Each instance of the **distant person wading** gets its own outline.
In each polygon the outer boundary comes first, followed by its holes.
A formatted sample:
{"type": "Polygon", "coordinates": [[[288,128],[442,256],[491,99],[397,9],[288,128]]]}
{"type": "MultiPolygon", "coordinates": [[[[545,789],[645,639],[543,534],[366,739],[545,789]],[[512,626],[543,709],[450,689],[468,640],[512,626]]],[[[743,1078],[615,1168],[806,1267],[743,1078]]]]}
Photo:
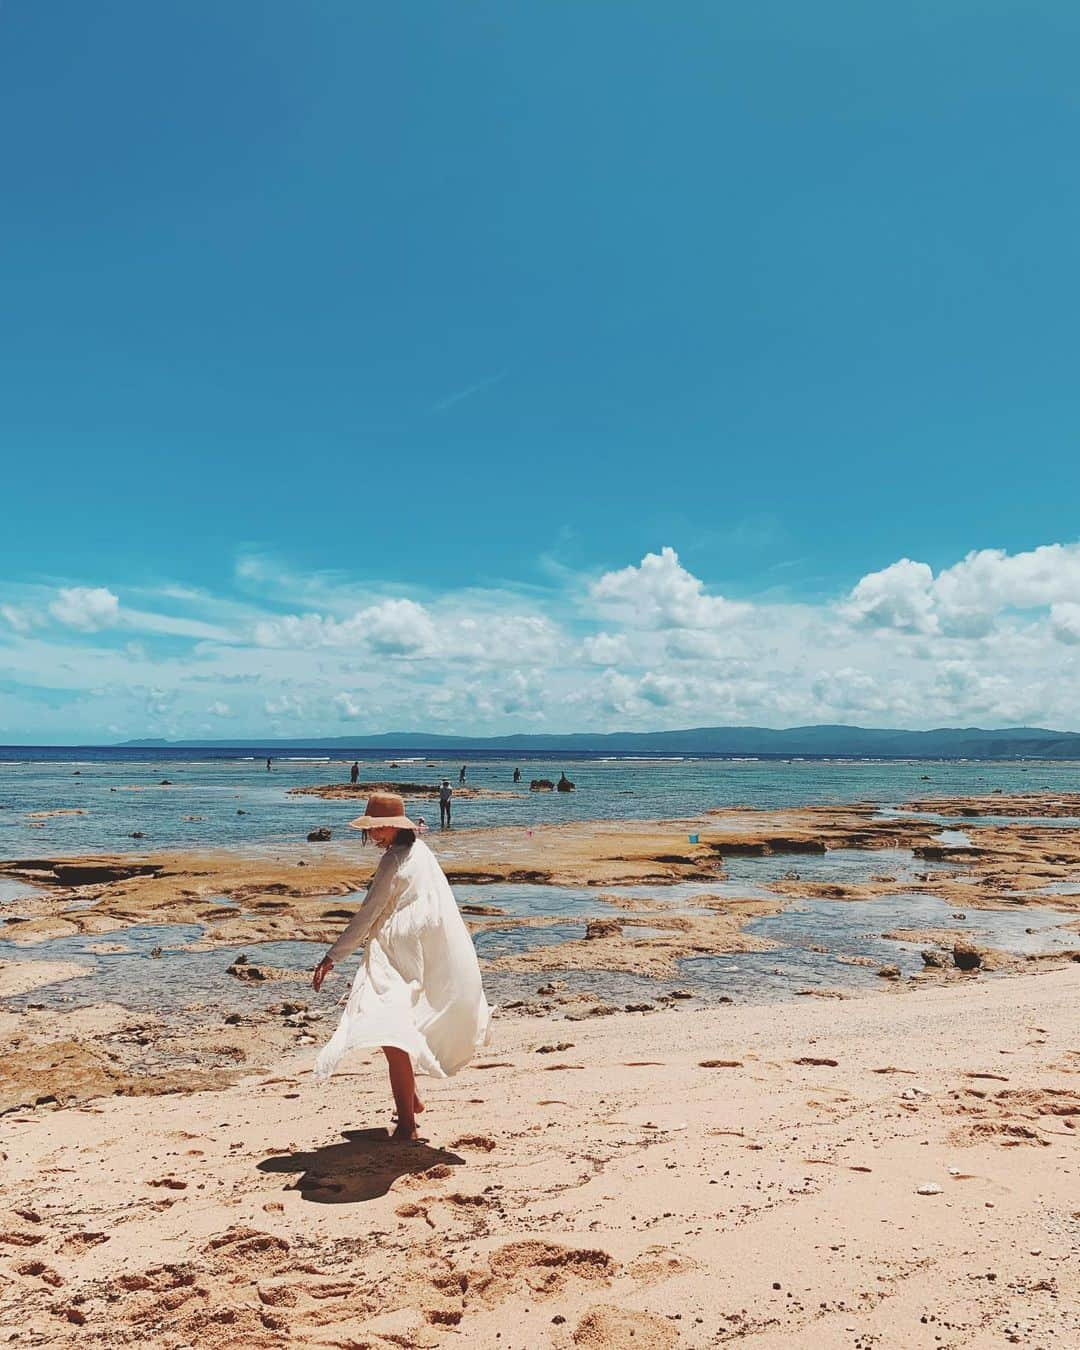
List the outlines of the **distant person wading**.
{"type": "Polygon", "coordinates": [[[439,793],[440,815],[440,827],[449,827],[451,823],[451,805],[453,792],[448,779],[443,778],[439,793]]]}
{"type": "Polygon", "coordinates": [[[354,785],[358,782],[359,774],[359,767],[358,762],[354,762],[351,767],[350,776],[350,782],[354,785]]]}

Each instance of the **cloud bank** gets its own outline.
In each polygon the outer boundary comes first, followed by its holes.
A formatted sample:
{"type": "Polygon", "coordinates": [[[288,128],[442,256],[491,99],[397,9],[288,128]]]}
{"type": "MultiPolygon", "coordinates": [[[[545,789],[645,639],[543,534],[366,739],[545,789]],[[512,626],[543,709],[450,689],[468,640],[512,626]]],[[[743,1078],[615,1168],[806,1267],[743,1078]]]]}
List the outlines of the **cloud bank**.
{"type": "Polygon", "coordinates": [[[177,585],[142,588],[111,578],[77,578],[52,586],[0,582],[0,740],[19,744],[137,737],[309,736],[405,730],[491,734],[523,729],[559,731],[657,728],[730,723],[777,726],[838,721],[905,727],[1038,724],[1080,731],[1080,543],[1054,544],[1012,554],[996,548],[974,551],[936,572],[928,563],[904,557],[856,579],[841,593],[818,603],[730,594],[693,573],[670,545],[594,574],[564,574],[552,589],[473,589],[435,595],[409,591],[388,577],[377,587],[336,575],[302,575],[264,556],[244,556],[216,594],[177,585]]]}

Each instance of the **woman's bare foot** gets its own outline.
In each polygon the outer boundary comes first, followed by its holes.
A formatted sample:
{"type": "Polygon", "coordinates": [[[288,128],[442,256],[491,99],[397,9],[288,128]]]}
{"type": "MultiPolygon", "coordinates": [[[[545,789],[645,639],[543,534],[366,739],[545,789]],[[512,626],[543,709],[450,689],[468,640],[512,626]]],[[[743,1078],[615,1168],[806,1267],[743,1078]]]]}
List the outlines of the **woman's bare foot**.
{"type": "Polygon", "coordinates": [[[413,1106],[414,1114],[419,1114],[423,1112],[425,1108],[425,1106],[418,1094],[414,1093],[413,1106]]]}
{"type": "Polygon", "coordinates": [[[414,1120],[407,1122],[399,1122],[397,1126],[390,1136],[392,1140],[399,1141],[415,1141],[418,1137],[418,1130],[414,1120]]]}

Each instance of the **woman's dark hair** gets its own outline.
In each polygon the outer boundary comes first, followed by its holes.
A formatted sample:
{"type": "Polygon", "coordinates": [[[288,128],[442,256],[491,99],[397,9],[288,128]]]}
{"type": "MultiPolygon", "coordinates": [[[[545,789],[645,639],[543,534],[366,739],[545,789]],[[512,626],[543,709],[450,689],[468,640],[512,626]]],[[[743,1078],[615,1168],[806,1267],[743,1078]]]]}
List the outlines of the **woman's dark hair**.
{"type": "MultiPolygon", "coordinates": [[[[391,847],[410,847],[416,842],[417,834],[415,830],[405,828],[397,829],[391,847]]],[[[361,843],[366,846],[370,841],[370,831],[365,829],[361,831],[361,843]]]]}

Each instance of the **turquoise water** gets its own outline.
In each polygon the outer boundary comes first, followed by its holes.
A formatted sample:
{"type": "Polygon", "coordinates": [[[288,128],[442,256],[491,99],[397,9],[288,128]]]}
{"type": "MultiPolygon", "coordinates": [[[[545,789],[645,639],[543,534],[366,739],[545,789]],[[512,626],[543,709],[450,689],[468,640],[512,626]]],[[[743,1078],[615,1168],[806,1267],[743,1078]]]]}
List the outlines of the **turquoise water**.
{"type": "MultiPolygon", "coordinates": [[[[288,795],[289,787],[347,781],[350,760],[298,755],[276,759],[269,774],[263,758],[211,759],[127,752],[98,752],[83,759],[48,760],[0,758],[0,859],[87,852],[219,847],[258,851],[303,842],[309,829],[326,824],[351,847],[356,838],[342,832],[359,807],[353,802],[288,795]],[[30,813],[74,809],[86,814],[32,817],[30,813]]],[[[1066,762],[901,761],[645,760],[596,758],[587,760],[519,760],[524,783],[535,777],[557,778],[563,767],[578,786],[573,794],[519,792],[507,798],[454,802],[456,827],[539,824],[582,819],[671,817],[696,814],[711,807],[742,805],[769,808],[861,800],[892,807],[914,797],[1024,791],[1080,791],[1080,765],[1066,762]]],[[[418,759],[361,761],[361,779],[437,782],[444,774],[456,783],[460,761],[418,759]]],[[[511,792],[514,761],[489,759],[469,762],[468,785],[511,792]]],[[[435,803],[417,803],[413,809],[430,822],[438,817],[435,803]]]]}

